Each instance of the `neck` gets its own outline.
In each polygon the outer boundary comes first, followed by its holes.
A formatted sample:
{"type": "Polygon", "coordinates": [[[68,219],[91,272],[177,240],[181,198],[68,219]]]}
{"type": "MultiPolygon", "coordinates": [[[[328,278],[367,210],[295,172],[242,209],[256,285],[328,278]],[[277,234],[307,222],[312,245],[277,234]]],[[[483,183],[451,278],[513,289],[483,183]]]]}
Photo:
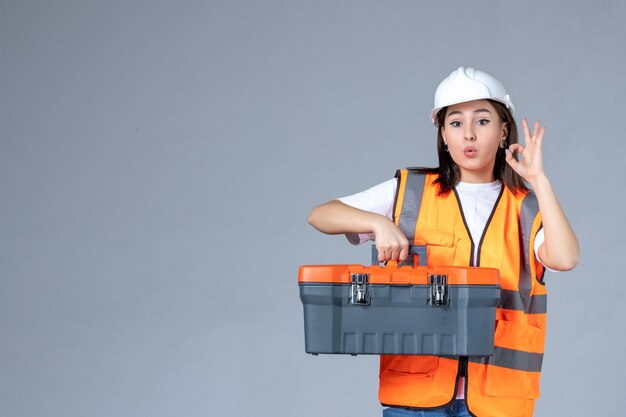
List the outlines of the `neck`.
{"type": "Polygon", "coordinates": [[[472,183],[489,183],[495,181],[495,179],[492,172],[486,174],[482,174],[474,172],[461,172],[460,179],[461,182],[472,183]]]}

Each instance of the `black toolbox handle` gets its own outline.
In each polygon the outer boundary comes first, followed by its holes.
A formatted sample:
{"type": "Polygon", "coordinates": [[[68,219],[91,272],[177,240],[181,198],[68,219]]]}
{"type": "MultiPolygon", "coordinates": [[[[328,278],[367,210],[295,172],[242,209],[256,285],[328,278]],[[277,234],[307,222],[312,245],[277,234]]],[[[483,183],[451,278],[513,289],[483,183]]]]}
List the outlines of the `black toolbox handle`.
{"type": "MultiPolygon", "coordinates": [[[[398,264],[398,266],[414,266],[414,256],[418,255],[419,262],[418,266],[427,266],[427,254],[426,245],[409,245],[409,256],[405,260],[398,264]]],[[[372,246],[372,256],[371,260],[373,265],[379,265],[378,258],[378,252],[374,243],[372,246]]]]}

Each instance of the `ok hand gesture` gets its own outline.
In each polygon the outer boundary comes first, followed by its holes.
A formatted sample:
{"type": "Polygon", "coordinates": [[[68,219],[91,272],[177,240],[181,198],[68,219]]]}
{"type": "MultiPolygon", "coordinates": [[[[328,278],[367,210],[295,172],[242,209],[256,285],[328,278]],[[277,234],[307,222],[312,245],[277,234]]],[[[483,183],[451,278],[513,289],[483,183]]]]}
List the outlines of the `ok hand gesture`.
{"type": "Polygon", "coordinates": [[[540,127],[538,120],[534,124],[534,129],[532,135],[527,122],[524,117],[522,120],[522,126],[525,139],[525,147],[518,143],[510,145],[506,157],[507,163],[521,176],[529,183],[533,185],[536,179],[544,175],[542,152],[542,143],[545,130],[545,126],[540,127]],[[517,151],[522,157],[521,161],[516,160],[512,154],[517,151]]]}

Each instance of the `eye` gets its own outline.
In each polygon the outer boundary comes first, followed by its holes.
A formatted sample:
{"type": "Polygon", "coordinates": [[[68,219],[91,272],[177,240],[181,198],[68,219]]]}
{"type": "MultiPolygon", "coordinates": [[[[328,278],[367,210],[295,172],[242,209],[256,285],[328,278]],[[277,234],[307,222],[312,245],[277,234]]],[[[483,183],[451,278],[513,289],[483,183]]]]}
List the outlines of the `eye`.
{"type": "Polygon", "coordinates": [[[486,125],[491,121],[487,119],[481,119],[477,121],[477,124],[482,126],[486,125]]]}
{"type": "Polygon", "coordinates": [[[460,126],[460,122],[458,121],[453,121],[449,123],[450,125],[450,126],[454,127],[458,127],[460,126]]]}

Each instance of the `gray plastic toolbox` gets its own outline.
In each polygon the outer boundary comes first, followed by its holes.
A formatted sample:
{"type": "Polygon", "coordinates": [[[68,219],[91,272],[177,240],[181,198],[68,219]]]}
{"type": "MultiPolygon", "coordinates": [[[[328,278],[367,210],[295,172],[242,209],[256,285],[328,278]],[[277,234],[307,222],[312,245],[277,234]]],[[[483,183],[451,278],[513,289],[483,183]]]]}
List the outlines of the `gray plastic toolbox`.
{"type": "Polygon", "coordinates": [[[299,277],[300,296],[304,309],[305,349],[308,354],[421,354],[451,356],[490,356],[493,351],[495,312],[500,296],[499,270],[493,268],[463,267],[328,265],[300,266],[299,277]]]}

